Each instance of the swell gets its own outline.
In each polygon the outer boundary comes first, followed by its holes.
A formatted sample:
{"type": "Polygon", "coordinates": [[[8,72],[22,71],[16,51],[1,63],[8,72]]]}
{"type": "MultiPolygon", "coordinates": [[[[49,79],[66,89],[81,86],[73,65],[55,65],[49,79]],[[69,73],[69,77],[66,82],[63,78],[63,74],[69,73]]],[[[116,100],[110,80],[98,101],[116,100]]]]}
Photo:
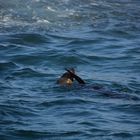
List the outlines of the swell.
{"type": "Polygon", "coordinates": [[[69,0],[57,1],[40,0],[32,1],[27,0],[23,3],[17,0],[11,1],[1,1],[0,4],[1,11],[0,16],[0,91],[1,98],[0,109],[0,130],[1,139],[80,139],[78,140],[86,139],[137,139],[139,136],[139,105],[140,98],[139,93],[140,89],[139,78],[139,17],[139,1],[135,1],[131,2],[127,0],[122,2],[118,0],[113,2],[110,0],[106,1],[86,0],[82,1],[78,0],[72,1],[69,0]],[[87,81],[87,86],[76,86],[65,88],[55,85],[56,77],[61,75],[65,71],[64,67],[75,67],[77,74],[87,81]],[[97,86],[94,83],[98,84],[102,86],[97,86]]]}
{"type": "Polygon", "coordinates": [[[39,105],[46,107],[50,107],[65,106],[78,106],[83,105],[89,103],[90,105],[91,101],[88,101],[83,99],[77,98],[78,99],[74,98],[73,99],[69,98],[71,99],[66,98],[64,99],[58,99],[51,101],[45,101],[39,105]]]}
{"type": "Polygon", "coordinates": [[[23,68],[18,70],[14,72],[13,71],[11,75],[15,77],[29,77],[27,78],[31,77],[29,78],[34,77],[43,77],[49,75],[38,71],[31,68],[23,68]]]}
{"type": "Polygon", "coordinates": [[[29,34],[24,33],[20,34],[22,33],[18,34],[10,35],[11,40],[10,38],[9,41],[10,42],[14,44],[30,45],[34,45],[47,43],[50,42],[50,39],[40,34],[36,33],[27,33],[29,34]]]}
{"type": "Polygon", "coordinates": [[[0,72],[5,71],[3,72],[11,70],[13,69],[13,70],[18,68],[18,67],[14,62],[10,62],[4,61],[6,62],[0,62],[0,72]]]}
{"type": "Polygon", "coordinates": [[[46,139],[50,138],[48,139],[52,139],[56,140],[55,139],[57,140],[59,138],[64,139],[68,137],[68,138],[72,138],[76,136],[77,137],[83,134],[84,132],[76,130],[64,131],[58,132],[60,131],[49,131],[45,130],[47,131],[30,130],[24,130],[21,129],[17,130],[13,130],[9,131],[8,135],[6,131],[4,135],[4,137],[2,134],[2,138],[7,138],[5,139],[9,138],[16,139],[14,138],[19,139],[17,138],[23,139],[21,138],[26,139],[26,138],[29,139],[39,139],[41,138],[46,139]]]}
{"type": "Polygon", "coordinates": [[[13,105],[9,104],[2,104],[0,105],[1,109],[0,112],[1,110],[1,118],[5,120],[6,118],[10,118],[9,119],[13,117],[17,118],[20,117],[18,118],[28,116],[32,116],[36,114],[34,110],[35,109],[32,109],[26,106],[27,107],[25,107],[21,105],[19,107],[18,102],[15,102],[17,103],[13,105]],[[24,113],[23,111],[24,109],[24,113]]]}
{"type": "Polygon", "coordinates": [[[139,105],[140,107],[140,104],[138,103],[135,103],[131,104],[117,105],[117,106],[113,108],[119,111],[121,111],[135,115],[133,114],[139,114],[140,110],[139,105]]]}

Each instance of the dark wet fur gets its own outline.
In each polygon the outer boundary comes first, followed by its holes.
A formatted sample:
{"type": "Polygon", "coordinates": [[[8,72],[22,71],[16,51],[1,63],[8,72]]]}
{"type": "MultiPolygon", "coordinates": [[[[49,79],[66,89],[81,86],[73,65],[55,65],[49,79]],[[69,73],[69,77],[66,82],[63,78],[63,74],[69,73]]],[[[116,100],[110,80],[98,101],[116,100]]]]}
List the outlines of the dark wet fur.
{"type": "Polygon", "coordinates": [[[77,80],[79,84],[85,84],[85,81],[78,76],[74,73],[69,70],[70,69],[65,69],[70,75],[71,77],[76,79],[77,80]]]}
{"type": "Polygon", "coordinates": [[[68,78],[72,80],[73,82],[73,77],[71,73],[73,73],[72,72],[70,73],[68,72],[64,73],[61,77],[62,78],[68,78]]]}
{"type": "Polygon", "coordinates": [[[68,71],[64,73],[57,81],[58,84],[65,84],[65,80],[68,79],[70,79],[73,83],[74,79],[80,84],[85,84],[84,80],[81,79],[83,78],[81,78],[75,74],[75,70],[73,68],[69,69],[66,68],[65,70],[68,71]]]}

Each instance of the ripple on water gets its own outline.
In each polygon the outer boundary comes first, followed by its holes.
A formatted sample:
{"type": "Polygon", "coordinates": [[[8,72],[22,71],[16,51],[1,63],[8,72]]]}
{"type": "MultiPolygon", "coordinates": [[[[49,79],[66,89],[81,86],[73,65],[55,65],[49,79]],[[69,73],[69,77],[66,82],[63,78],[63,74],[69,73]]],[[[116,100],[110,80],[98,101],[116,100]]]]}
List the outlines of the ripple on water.
{"type": "Polygon", "coordinates": [[[50,42],[50,39],[40,34],[34,34],[36,33],[32,34],[27,34],[23,33],[25,34],[18,34],[10,35],[10,37],[9,42],[10,42],[14,44],[19,44],[26,45],[24,44],[29,45],[33,45],[37,46],[37,44],[41,44],[45,43],[50,42]]]}
{"type": "Polygon", "coordinates": [[[72,140],[109,139],[113,140],[132,139],[139,139],[140,135],[139,125],[140,119],[140,96],[139,59],[140,61],[139,50],[139,28],[140,24],[139,17],[140,9],[139,0],[132,1],[128,0],[122,1],[117,0],[113,1],[109,0],[100,1],[94,0],[74,0],[76,1],[68,0],[55,1],[43,0],[24,0],[24,4],[19,0],[5,1],[0,0],[0,5],[0,83],[0,139],[4,140],[19,139],[24,140],[33,139],[59,139],[63,140],[68,139],[72,140]],[[63,87],[54,84],[64,71],[65,67],[75,67],[77,74],[85,80],[87,84],[84,86],[79,86],[75,82],[75,86],[67,87],[63,87]]]}
{"type": "Polygon", "coordinates": [[[27,78],[32,77],[43,77],[46,75],[30,68],[24,68],[19,70],[18,70],[12,73],[12,76],[19,77],[29,77],[27,78]]]}
{"type": "Polygon", "coordinates": [[[5,72],[6,71],[13,70],[19,67],[13,62],[0,62],[0,72],[4,71],[5,72]]]}
{"type": "Polygon", "coordinates": [[[48,107],[55,107],[59,106],[57,107],[62,106],[72,106],[70,105],[74,106],[78,106],[88,103],[89,103],[91,102],[83,99],[77,98],[78,99],[74,98],[66,99],[68,98],[65,99],[59,99],[51,101],[46,101],[40,104],[41,105],[48,107]]]}
{"type": "Polygon", "coordinates": [[[13,130],[15,131],[11,131],[10,133],[11,134],[6,137],[9,138],[7,137],[14,138],[18,138],[20,137],[24,139],[28,138],[33,139],[40,138],[40,137],[44,139],[48,138],[51,139],[57,140],[58,138],[63,139],[72,137],[70,138],[72,138],[76,136],[77,136],[77,137],[81,135],[83,133],[80,131],[73,131],[75,130],[71,131],[67,131],[69,132],[65,131],[58,132],[56,131],[45,131],[45,132],[34,130],[13,130]]]}

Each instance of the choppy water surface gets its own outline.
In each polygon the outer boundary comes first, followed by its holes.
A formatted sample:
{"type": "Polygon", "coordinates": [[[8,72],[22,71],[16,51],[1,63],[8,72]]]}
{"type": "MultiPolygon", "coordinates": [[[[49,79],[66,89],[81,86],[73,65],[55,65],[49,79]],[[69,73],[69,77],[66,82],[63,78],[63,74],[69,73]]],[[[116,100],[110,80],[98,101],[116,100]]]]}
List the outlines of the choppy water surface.
{"type": "Polygon", "coordinates": [[[58,0],[12,0],[8,1],[0,0],[0,140],[13,140],[17,139],[24,140],[38,139],[67,140],[89,140],[95,139],[116,140],[127,139],[136,140],[140,139],[140,0],[58,0]],[[65,67],[72,67],[76,68],[78,75],[82,77],[87,82],[86,86],[78,86],[77,84],[71,87],[61,87],[56,84],[56,80],[64,71],[65,67]],[[100,89],[94,88],[96,85],[100,86],[100,89]]]}

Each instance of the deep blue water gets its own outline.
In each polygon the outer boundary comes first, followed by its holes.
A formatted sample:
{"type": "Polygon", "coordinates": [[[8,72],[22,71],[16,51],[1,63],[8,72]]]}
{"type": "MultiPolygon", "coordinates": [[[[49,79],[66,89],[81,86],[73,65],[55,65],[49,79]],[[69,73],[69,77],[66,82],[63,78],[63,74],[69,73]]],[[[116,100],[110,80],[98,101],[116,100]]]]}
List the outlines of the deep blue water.
{"type": "Polygon", "coordinates": [[[0,0],[0,140],[7,140],[74,140],[140,140],[140,0],[8,0],[0,0]],[[63,87],[56,84],[56,80],[65,72],[64,68],[74,67],[78,75],[88,83],[84,86],[79,86],[76,82],[74,86],[67,87],[63,87]],[[97,85],[101,89],[95,89],[97,85]]]}

